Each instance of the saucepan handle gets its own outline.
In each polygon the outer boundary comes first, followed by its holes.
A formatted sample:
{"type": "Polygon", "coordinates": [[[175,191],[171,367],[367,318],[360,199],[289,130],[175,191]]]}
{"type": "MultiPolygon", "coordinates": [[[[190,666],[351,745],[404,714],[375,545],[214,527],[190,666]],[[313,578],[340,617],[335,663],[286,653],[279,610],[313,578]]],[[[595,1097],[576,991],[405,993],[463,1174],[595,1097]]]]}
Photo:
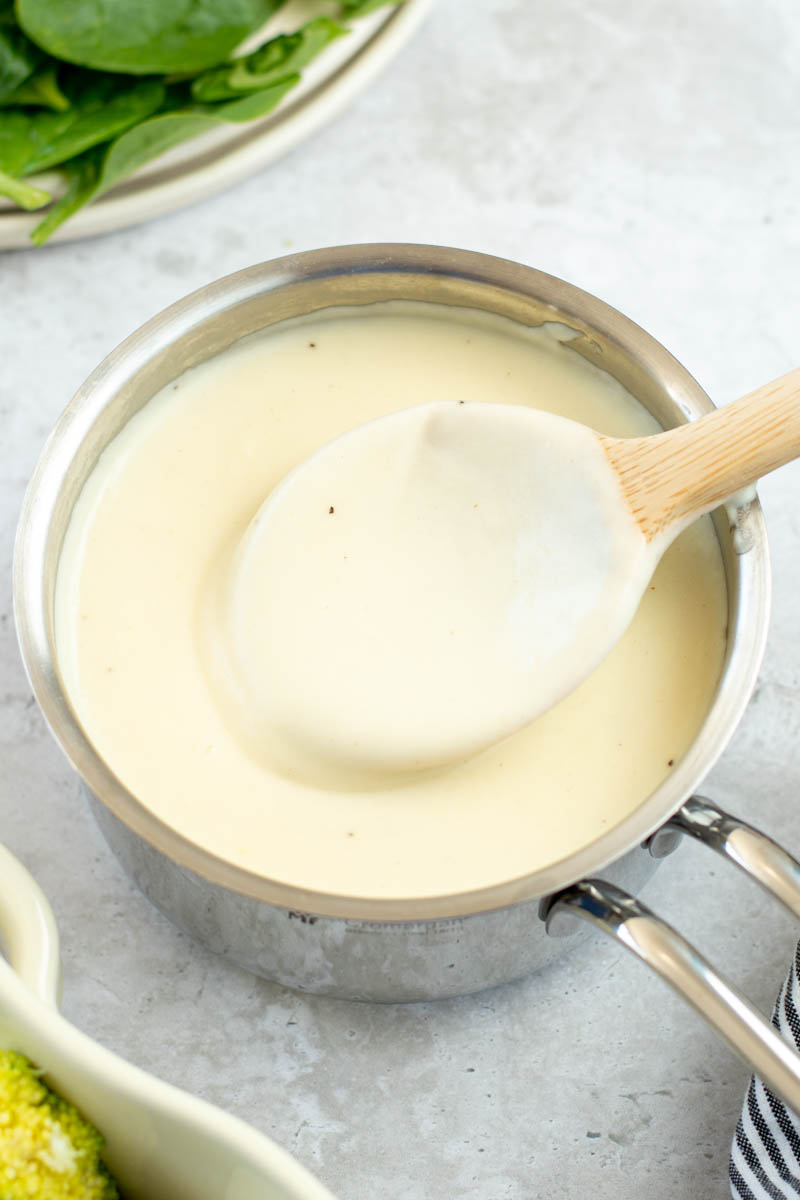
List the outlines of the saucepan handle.
{"type": "Polygon", "coordinates": [[[61,984],[61,969],[58,932],[52,908],[37,882],[7,848],[0,844],[0,938],[13,968],[32,991],[45,1002],[57,1006],[60,998],[61,984]]]}
{"type": "Polygon", "coordinates": [[[698,796],[689,800],[662,829],[650,839],[651,853],[658,857],[661,837],[676,832],[692,836],[740,868],[783,904],[793,916],[800,919],[800,864],[777,843],[754,827],[726,813],[709,799],[698,796]]]}
{"type": "MultiPolygon", "coordinates": [[[[788,1106],[800,1114],[800,1057],[771,1024],[680,934],[630,894],[603,880],[584,880],[555,895],[546,914],[548,932],[559,933],[559,927],[580,917],[611,935],[654,970],[684,998],[712,1028],[788,1106]]],[[[688,833],[737,865],[786,906],[795,916],[800,917],[800,864],[772,840],[749,825],[725,813],[709,800],[694,796],[651,840],[651,850],[658,858],[676,833],[688,833]]]]}

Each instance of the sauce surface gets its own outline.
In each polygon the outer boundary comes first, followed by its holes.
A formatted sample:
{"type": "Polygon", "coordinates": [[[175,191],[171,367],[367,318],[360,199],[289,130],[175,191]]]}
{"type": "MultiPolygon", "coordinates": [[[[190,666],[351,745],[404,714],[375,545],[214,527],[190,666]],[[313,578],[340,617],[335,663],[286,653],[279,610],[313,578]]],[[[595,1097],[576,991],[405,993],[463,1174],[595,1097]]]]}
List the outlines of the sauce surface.
{"type": "Polygon", "coordinates": [[[455,893],[493,885],[552,864],[595,839],[635,809],[659,784],[692,742],[712,701],[724,657],[727,601],[720,551],[709,518],[696,523],[667,551],[625,636],[578,690],[523,729],[466,761],[412,776],[400,774],[370,782],[338,773],[302,779],[292,765],[259,752],[227,693],[213,631],[218,581],[267,495],[300,461],[344,431],[415,402],[475,400],[540,407],[618,437],[655,433],[657,424],[619,384],[570,350],[559,327],[529,330],[508,321],[462,310],[394,303],[358,310],[335,310],[258,334],[184,376],[146,404],[105,451],[76,505],[62,552],[56,595],[56,636],[62,677],[76,711],[98,751],[140,801],[186,837],[242,867],[290,884],[343,895],[397,898],[455,893]]]}

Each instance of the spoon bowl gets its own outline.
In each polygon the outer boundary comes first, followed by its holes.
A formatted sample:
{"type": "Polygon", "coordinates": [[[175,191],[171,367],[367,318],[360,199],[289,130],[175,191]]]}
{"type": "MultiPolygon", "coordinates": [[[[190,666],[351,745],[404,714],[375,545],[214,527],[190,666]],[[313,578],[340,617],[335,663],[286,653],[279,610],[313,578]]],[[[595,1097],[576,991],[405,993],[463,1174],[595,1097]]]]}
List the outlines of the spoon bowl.
{"type": "Polygon", "coordinates": [[[238,727],[247,728],[255,747],[298,772],[402,772],[434,768],[471,756],[525,725],[589,673],[628,625],[655,564],[654,552],[627,510],[597,434],[579,423],[519,405],[447,402],[419,405],[367,423],[334,440],[300,465],[275,489],[251,523],[233,561],[222,621],[230,649],[230,694],[239,698],[238,727]],[[576,461],[593,469],[575,472],[576,461]]]}

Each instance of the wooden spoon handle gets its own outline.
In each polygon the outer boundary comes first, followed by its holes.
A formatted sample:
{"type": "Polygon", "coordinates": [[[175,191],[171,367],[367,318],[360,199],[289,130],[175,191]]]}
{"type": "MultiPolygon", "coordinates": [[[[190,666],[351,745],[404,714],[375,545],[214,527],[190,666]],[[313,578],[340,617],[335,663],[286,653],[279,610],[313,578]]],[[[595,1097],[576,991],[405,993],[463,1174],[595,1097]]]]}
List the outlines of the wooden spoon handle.
{"type": "Polygon", "coordinates": [[[628,439],[602,438],[608,458],[618,475],[633,514],[649,542],[665,531],[672,537],[691,520],[713,508],[740,489],[754,483],[759,477],[800,456],[800,367],[698,420],[654,436],[628,439]]]}

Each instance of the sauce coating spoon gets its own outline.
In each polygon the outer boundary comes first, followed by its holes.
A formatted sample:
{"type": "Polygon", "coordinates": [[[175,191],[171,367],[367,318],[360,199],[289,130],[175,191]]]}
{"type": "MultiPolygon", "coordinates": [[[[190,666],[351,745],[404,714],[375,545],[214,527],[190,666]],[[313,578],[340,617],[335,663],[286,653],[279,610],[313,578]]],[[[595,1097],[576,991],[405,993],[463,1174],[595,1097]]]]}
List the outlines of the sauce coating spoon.
{"type": "Polygon", "coordinates": [[[222,608],[232,694],[255,746],[296,773],[385,775],[435,767],[469,757],[521,728],[580,684],[623,636],[664,549],[688,524],[764,474],[800,455],[800,369],[699,420],[654,436],[607,438],[578,423],[515,404],[440,402],[405,409],[351,430],[307,458],[272,492],[251,523],[235,555],[222,608]]]}

